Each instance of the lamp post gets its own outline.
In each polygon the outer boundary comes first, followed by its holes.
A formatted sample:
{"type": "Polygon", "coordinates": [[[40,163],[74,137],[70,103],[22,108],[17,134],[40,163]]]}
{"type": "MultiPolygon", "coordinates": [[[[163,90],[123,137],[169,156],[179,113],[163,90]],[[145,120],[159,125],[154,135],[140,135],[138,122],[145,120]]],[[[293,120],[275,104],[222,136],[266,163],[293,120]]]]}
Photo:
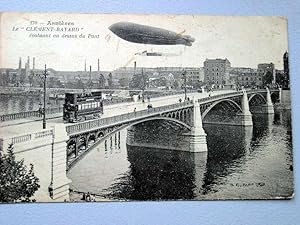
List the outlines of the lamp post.
{"type": "Polygon", "coordinates": [[[187,73],[184,69],[182,74],[184,81],[184,91],[185,97],[184,98],[186,102],[187,99],[187,94],[186,79],[186,73],[187,73]]]}
{"type": "Polygon", "coordinates": [[[33,75],[38,75],[41,79],[43,83],[43,107],[40,111],[40,112],[43,116],[43,129],[46,129],[46,79],[48,75],[47,68],[46,70],[46,65],[45,63],[45,68],[43,73],[41,74],[35,74],[33,75]]]}
{"type": "Polygon", "coordinates": [[[143,80],[142,85],[142,100],[143,104],[145,101],[145,97],[144,93],[145,89],[145,79],[143,71],[143,67],[142,70],[142,82],[143,80]]]}

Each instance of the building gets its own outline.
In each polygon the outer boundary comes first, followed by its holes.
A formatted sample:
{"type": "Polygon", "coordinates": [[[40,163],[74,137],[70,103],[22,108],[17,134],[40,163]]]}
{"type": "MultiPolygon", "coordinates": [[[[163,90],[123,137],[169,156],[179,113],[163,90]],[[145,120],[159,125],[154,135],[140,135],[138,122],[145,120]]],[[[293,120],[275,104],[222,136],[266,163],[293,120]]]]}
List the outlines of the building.
{"type": "Polygon", "coordinates": [[[257,72],[253,71],[254,72],[248,72],[240,73],[236,78],[236,84],[238,87],[242,87],[242,86],[247,88],[252,87],[262,87],[263,83],[262,82],[262,78],[257,72]]]}
{"type": "Polygon", "coordinates": [[[199,67],[136,67],[136,63],[134,67],[121,67],[117,69],[112,72],[113,76],[117,79],[121,79],[126,78],[131,80],[134,74],[140,74],[142,73],[148,76],[152,83],[152,87],[156,87],[161,79],[166,79],[167,84],[169,90],[173,85],[172,85],[175,81],[179,87],[183,85],[183,71],[186,71],[186,78],[189,83],[202,82],[204,78],[203,68],[199,67]]]}
{"type": "Polygon", "coordinates": [[[230,78],[237,88],[244,87],[248,88],[251,87],[262,87],[263,83],[262,79],[262,75],[258,73],[258,70],[253,68],[239,67],[232,67],[230,71],[230,78]]]}
{"type": "Polygon", "coordinates": [[[225,59],[206,59],[204,63],[204,81],[207,85],[216,87],[217,88],[231,87],[232,85],[230,78],[230,72],[231,66],[230,62],[227,58],[225,59]]]}
{"type": "Polygon", "coordinates": [[[272,63],[260,63],[262,64],[258,64],[258,68],[257,68],[259,75],[263,77],[263,83],[267,84],[269,83],[271,83],[275,84],[276,80],[276,76],[275,65],[272,63]],[[272,77],[268,78],[267,76],[269,73],[272,77]],[[271,79],[271,81],[268,80],[271,79]]]}
{"type": "Polygon", "coordinates": [[[265,72],[269,72],[273,73],[275,67],[273,63],[260,63],[262,64],[258,64],[257,71],[258,69],[258,73],[263,74],[267,73],[265,72]]]}
{"type": "Polygon", "coordinates": [[[286,89],[290,89],[290,85],[289,70],[288,52],[285,52],[283,56],[283,60],[284,72],[284,77],[283,88],[286,89]]]}

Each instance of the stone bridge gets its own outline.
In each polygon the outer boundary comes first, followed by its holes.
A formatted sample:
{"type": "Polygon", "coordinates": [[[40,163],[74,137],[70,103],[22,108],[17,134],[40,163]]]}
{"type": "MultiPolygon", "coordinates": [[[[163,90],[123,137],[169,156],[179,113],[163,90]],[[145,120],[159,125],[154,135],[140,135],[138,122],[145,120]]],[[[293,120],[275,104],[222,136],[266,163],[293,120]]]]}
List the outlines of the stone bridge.
{"type": "Polygon", "coordinates": [[[196,152],[207,151],[206,140],[206,135],[202,127],[202,123],[209,123],[226,124],[244,126],[252,126],[252,113],[274,113],[273,102],[280,101],[281,95],[281,90],[272,90],[267,89],[263,90],[240,91],[217,95],[169,105],[151,108],[147,110],[143,110],[119,115],[111,117],[93,120],[67,126],[66,129],[69,139],[67,142],[67,169],[71,168],[81,157],[98,143],[110,137],[113,144],[112,138],[114,138],[116,143],[118,142],[118,132],[123,129],[148,121],[159,120],[165,120],[174,122],[181,126],[185,127],[189,130],[190,142],[189,151],[196,152]]]}

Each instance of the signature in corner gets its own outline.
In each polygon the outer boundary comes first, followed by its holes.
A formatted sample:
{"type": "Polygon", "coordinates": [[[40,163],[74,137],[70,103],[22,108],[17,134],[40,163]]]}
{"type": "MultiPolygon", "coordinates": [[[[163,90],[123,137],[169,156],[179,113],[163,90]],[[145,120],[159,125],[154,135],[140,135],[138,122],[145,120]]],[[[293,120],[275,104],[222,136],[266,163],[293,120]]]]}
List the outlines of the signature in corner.
{"type": "Polygon", "coordinates": [[[248,187],[252,186],[261,187],[265,186],[265,183],[263,182],[253,182],[249,183],[230,183],[230,186],[241,187],[248,187]]]}

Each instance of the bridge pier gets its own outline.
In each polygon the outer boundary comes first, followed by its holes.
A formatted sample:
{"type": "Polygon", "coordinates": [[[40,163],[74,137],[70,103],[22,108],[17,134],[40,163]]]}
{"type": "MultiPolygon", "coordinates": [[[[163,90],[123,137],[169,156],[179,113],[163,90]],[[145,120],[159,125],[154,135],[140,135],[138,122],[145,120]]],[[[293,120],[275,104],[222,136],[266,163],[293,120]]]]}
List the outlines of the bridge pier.
{"type": "Polygon", "coordinates": [[[51,172],[51,182],[49,186],[49,193],[51,198],[56,201],[69,201],[69,185],[71,181],[66,175],[66,166],[67,158],[66,153],[68,136],[66,131],[63,127],[55,126],[54,131],[52,138],[52,145],[51,149],[52,153],[51,172]]]}
{"type": "Polygon", "coordinates": [[[207,170],[207,161],[208,153],[206,152],[201,152],[199,153],[191,153],[189,156],[191,160],[191,165],[194,170],[194,173],[195,187],[193,191],[196,197],[197,196],[203,193],[204,189],[203,187],[205,175],[207,170]]]}
{"type": "Polygon", "coordinates": [[[193,119],[192,123],[193,125],[191,130],[189,134],[190,140],[189,151],[192,152],[206,152],[207,150],[206,134],[203,128],[202,123],[201,113],[200,109],[200,105],[198,101],[194,101],[193,114],[193,119]]]}
{"type": "Polygon", "coordinates": [[[249,109],[249,103],[247,94],[245,90],[243,90],[243,95],[241,103],[242,107],[242,113],[238,114],[239,120],[240,118],[240,125],[243,126],[253,126],[252,115],[249,109]]]}
{"type": "Polygon", "coordinates": [[[262,106],[262,113],[270,114],[274,114],[274,106],[271,99],[271,95],[269,90],[270,89],[266,88],[267,92],[267,96],[266,98],[267,102],[266,104],[262,106]]]}
{"type": "Polygon", "coordinates": [[[134,144],[135,132],[134,126],[129,126],[131,127],[127,128],[127,135],[126,142],[129,146],[130,145],[134,144]]]}

